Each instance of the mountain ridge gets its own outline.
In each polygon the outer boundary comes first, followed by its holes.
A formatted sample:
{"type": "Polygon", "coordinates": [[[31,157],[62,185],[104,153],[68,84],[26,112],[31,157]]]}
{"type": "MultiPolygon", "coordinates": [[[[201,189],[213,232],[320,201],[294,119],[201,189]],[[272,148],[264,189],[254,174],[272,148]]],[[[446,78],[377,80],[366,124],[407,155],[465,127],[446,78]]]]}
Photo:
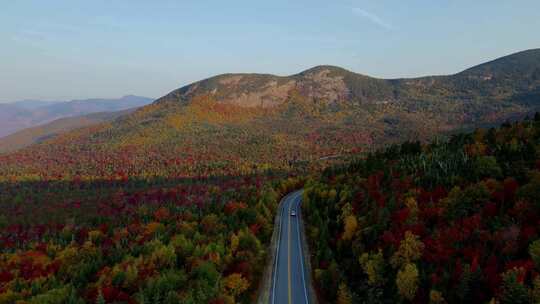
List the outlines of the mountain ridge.
{"type": "Polygon", "coordinates": [[[155,100],[159,102],[175,100],[185,102],[194,96],[207,94],[215,97],[217,101],[226,102],[233,102],[250,106],[275,106],[288,97],[290,91],[295,90],[318,99],[325,98],[335,101],[341,99],[355,99],[361,102],[372,102],[378,99],[396,99],[395,91],[411,95],[411,86],[433,88],[438,91],[462,85],[468,81],[472,85],[478,86],[482,89],[493,91],[489,84],[491,82],[496,86],[508,86],[504,79],[497,79],[503,72],[512,72],[512,76],[522,80],[529,76],[536,81],[540,80],[540,49],[532,49],[516,53],[474,66],[454,74],[405,78],[385,79],[373,77],[353,72],[337,66],[327,65],[319,65],[295,74],[284,76],[254,73],[227,73],[204,79],[181,87],[155,100]],[[335,92],[326,95],[322,90],[328,90],[331,85],[335,92]],[[494,76],[489,71],[500,69],[504,71],[494,76]],[[517,66],[519,72],[525,71],[524,75],[519,75],[515,70],[517,66]]]}
{"type": "Polygon", "coordinates": [[[479,127],[494,126],[509,120],[519,119],[540,110],[540,78],[534,78],[536,69],[540,68],[540,49],[529,52],[515,54],[491,64],[477,66],[452,76],[441,76],[396,80],[383,80],[328,66],[318,66],[291,76],[276,76],[265,74],[223,74],[184,86],[129,114],[107,122],[71,131],[15,152],[0,156],[0,162],[7,164],[0,173],[35,176],[50,176],[75,175],[83,169],[93,176],[107,178],[119,171],[134,176],[206,176],[212,174],[246,174],[265,169],[287,170],[291,164],[306,162],[310,165],[325,155],[340,155],[369,150],[407,140],[427,141],[434,137],[479,127]],[[478,77],[487,67],[498,71],[491,77],[478,77]],[[57,164],[69,163],[66,167],[57,164]]]}

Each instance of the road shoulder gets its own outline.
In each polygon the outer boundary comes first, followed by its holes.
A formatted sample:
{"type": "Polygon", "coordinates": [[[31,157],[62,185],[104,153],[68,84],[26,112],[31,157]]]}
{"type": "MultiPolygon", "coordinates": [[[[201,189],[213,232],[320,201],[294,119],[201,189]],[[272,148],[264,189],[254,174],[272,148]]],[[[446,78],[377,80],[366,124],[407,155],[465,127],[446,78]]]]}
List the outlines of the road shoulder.
{"type": "Polygon", "coordinates": [[[270,257],[267,262],[263,275],[259,289],[257,302],[255,303],[262,304],[266,304],[270,303],[270,298],[272,286],[272,280],[274,273],[275,269],[274,264],[275,266],[277,255],[276,257],[277,246],[279,239],[279,234],[281,217],[282,213],[281,210],[282,204],[285,199],[290,196],[290,193],[281,198],[278,206],[274,222],[274,227],[271,239],[270,245],[267,250],[268,257],[270,257]]]}
{"type": "MultiPolygon", "coordinates": [[[[301,239],[302,245],[302,252],[304,261],[306,280],[307,285],[309,302],[313,304],[318,304],[318,300],[315,291],[312,279],[312,275],[311,258],[310,249],[307,242],[303,217],[303,210],[300,210],[299,224],[300,228],[301,239]]],[[[303,199],[303,192],[302,194],[302,201],[303,199]]],[[[301,202],[300,205],[301,207],[301,202]]]]}

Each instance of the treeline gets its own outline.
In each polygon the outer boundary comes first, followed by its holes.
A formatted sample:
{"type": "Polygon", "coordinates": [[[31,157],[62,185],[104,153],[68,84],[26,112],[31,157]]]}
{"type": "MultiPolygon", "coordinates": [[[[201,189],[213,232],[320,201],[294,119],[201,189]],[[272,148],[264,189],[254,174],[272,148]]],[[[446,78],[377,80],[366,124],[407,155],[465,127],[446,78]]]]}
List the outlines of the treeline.
{"type": "Polygon", "coordinates": [[[470,134],[455,135],[448,141],[423,145],[415,141],[393,146],[347,165],[328,169],[322,177],[308,181],[305,188],[303,205],[312,256],[313,273],[317,292],[321,303],[540,303],[540,113],[533,118],[517,123],[507,123],[496,129],[480,129],[470,134]]]}

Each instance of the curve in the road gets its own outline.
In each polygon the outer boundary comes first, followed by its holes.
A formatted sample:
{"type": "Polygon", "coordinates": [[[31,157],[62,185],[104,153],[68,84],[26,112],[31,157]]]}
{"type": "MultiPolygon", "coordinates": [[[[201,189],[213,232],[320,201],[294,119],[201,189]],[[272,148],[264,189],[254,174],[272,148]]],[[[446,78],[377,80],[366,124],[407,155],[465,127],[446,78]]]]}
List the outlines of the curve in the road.
{"type": "Polygon", "coordinates": [[[275,256],[275,260],[272,279],[272,286],[270,304],[306,304],[310,303],[307,286],[302,241],[302,231],[300,227],[300,222],[301,212],[300,207],[303,191],[301,190],[292,193],[283,198],[280,207],[280,219],[278,227],[278,239],[275,256]],[[294,209],[296,216],[290,215],[294,209]],[[296,233],[292,232],[296,229],[296,233]]]}

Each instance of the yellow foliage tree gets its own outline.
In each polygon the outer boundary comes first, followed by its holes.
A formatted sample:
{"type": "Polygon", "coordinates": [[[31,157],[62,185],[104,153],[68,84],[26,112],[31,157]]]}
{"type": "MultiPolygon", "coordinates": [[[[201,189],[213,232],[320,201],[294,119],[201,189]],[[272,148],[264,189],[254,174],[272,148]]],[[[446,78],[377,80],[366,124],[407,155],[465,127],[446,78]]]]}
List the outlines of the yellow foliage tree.
{"type": "Polygon", "coordinates": [[[165,230],[165,226],[161,223],[157,222],[151,222],[147,224],[145,230],[145,234],[150,235],[152,235],[156,233],[161,233],[165,230]]]}
{"type": "Polygon", "coordinates": [[[398,273],[396,279],[396,283],[399,294],[404,298],[411,301],[414,299],[418,286],[418,280],[419,274],[416,265],[411,263],[407,263],[398,273]]]}
{"type": "Polygon", "coordinates": [[[430,298],[429,303],[432,304],[444,304],[448,303],[446,301],[440,292],[436,290],[431,290],[430,293],[430,298]]]}
{"type": "Polygon", "coordinates": [[[231,241],[230,239],[231,247],[231,251],[233,254],[237,251],[239,244],[239,238],[234,232],[231,236],[231,241]]]}
{"type": "Polygon", "coordinates": [[[384,262],[384,257],[382,252],[379,248],[378,254],[371,254],[365,253],[360,256],[359,261],[362,268],[368,277],[368,284],[375,286],[380,285],[384,280],[383,274],[385,261],[384,262]]]}
{"type": "Polygon", "coordinates": [[[357,219],[354,215],[350,215],[345,218],[344,223],[344,232],[342,238],[345,240],[351,240],[354,235],[356,232],[358,225],[357,219]]]}
{"type": "Polygon", "coordinates": [[[153,265],[159,269],[170,268],[174,267],[176,263],[176,259],[177,257],[175,252],[175,248],[171,245],[167,246],[160,244],[152,253],[150,259],[153,265]]]}
{"type": "Polygon", "coordinates": [[[249,287],[249,282],[238,273],[233,273],[225,278],[223,281],[224,286],[232,296],[236,298],[239,295],[246,291],[249,287]]]}
{"type": "Polygon", "coordinates": [[[352,302],[352,298],[349,289],[346,284],[342,282],[339,285],[337,296],[337,304],[351,304],[352,302]]]}
{"type": "Polygon", "coordinates": [[[401,242],[399,248],[395,253],[391,260],[391,264],[396,268],[401,266],[415,261],[421,258],[425,245],[420,241],[418,236],[414,234],[410,231],[406,231],[404,239],[401,242]]]}
{"type": "Polygon", "coordinates": [[[103,238],[104,237],[103,233],[99,230],[93,230],[89,232],[88,233],[88,238],[91,242],[95,244],[99,244],[103,238]]]}
{"type": "Polygon", "coordinates": [[[409,197],[405,200],[405,204],[408,209],[409,209],[410,213],[409,218],[414,222],[416,222],[418,215],[418,211],[419,211],[417,202],[415,198],[413,197],[409,197]]]}

